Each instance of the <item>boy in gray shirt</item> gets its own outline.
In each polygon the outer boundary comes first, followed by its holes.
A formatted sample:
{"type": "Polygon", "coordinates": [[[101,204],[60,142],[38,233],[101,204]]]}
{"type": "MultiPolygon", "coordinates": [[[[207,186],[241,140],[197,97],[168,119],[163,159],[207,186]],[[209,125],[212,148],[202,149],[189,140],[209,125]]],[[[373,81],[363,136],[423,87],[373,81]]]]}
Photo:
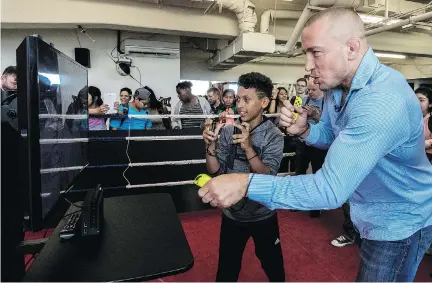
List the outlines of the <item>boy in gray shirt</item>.
{"type": "MultiPolygon", "coordinates": [[[[208,171],[213,175],[232,173],[242,173],[277,174],[283,155],[284,138],[282,134],[276,126],[262,114],[269,104],[273,87],[272,81],[267,77],[259,73],[249,73],[241,76],[238,82],[237,107],[240,114],[240,124],[224,126],[220,123],[213,132],[207,128],[203,134],[206,145],[206,163],[208,171]],[[220,130],[219,140],[217,137],[220,130]]],[[[279,228],[276,212],[269,209],[254,201],[245,198],[232,207],[223,211],[220,236],[219,259],[216,281],[221,282],[230,282],[237,281],[241,266],[243,251],[248,240],[251,236],[254,241],[256,254],[260,261],[262,266],[270,281],[284,282],[285,277],[282,252],[279,237],[279,228]]]]}

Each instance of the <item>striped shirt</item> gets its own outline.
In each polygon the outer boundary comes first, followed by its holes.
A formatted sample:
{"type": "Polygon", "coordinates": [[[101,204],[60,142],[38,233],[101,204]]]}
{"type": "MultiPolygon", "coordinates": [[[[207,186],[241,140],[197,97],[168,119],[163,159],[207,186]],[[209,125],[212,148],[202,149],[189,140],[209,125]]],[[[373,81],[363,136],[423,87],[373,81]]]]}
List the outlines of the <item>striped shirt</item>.
{"type": "Polygon", "coordinates": [[[348,199],[350,203],[352,221],[359,230],[361,237],[371,240],[390,241],[405,239],[424,227],[432,225],[432,166],[426,158],[421,110],[415,95],[403,76],[395,70],[380,63],[370,48],[365,55],[354,77],[345,105],[341,106],[342,89],[335,89],[325,94],[324,112],[319,123],[311,126],[310,135],[304,140],[309,144],[323,149],[330,148],[323,166],[316,174],[282,177],[263,175],[256,175],[252,178],[248,191],[248,197],[273,209],[278,208],[308,210],[339,208],[348,199]]]}
{"type": "MultiPolygon", "coordinates": [[[[189,104],[184,104],[181,106],[179,114],[182,115],[203,115],[203,111],[200,104],[199,103],[195,104],[187,103],[189,104]]],[[[205,120],[201,119],[183,118],[181,119],[182,127],[185,128],[200,127],[202,123],[205,120]]]]}

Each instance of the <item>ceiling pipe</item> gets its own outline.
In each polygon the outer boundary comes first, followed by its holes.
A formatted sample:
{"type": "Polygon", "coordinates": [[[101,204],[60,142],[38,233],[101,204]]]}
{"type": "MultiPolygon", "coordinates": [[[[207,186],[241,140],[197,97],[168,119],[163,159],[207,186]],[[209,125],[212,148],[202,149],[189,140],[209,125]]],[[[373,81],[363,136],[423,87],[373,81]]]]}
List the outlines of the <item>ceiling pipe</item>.
{"type": "Polygon", "coordinates": [[[273,19],[290,19],[295,20],[299,19],[302,13],[301,11],[278,10],[271,9],[264,11],[262,15],[261,14],[260,29],[260,33],[269,33],[270,23],[273,19]]]}
{"type": "Polygon", "coordinates": [[[277,47],[276,46],[276,50],[281,48],[284,53],[288,53],[290,51],[294,48],[303,29],[307,21],[310,17],[312,15],[312,11],[309,8],[307,4],[302,13],[302,14],[296,24],[292,33],[285,46],[277,47]]]}
{"type": "Polygon", "coordinates": [[[385,13],[384,17],[387,18],[389,17],[389,0],[385,0],[385,13]]]}
{"type": "Polygon", "coordinates": [[[257,17],[255,9],[255,5],[249,0],[217,0],[217,4],[218,4],[220,8],[220,13],[222,8],[225,8],[235,13],[237,17],[240,33],[249,32],[254,32],[257,21],[257,17]]]}
{"type": "Polygon", "coordinates": [[[364,0],[309,0],[308,4],[307,4],[302,13],[289,39],[285,45],[276,45],[276,52],[285,53],[290,53],[295,46],[306,23],[312,14],[311,6],[316,6],[314,7],[323,6],[329,7],[333,6],[351,8],[357,8],[364,5],[364,0]]]}
{"type": "Polygon", "coordinates": [[[428,12],[421,15],[416,16],[412,16],[407,19],[402,20],[399,22],[390,25],[386,25],[381,27],[366,31],[366,36],[373,35],[382,32],[390,30],[401,27],[405,25],[415,23],[421,21],[427,20],[432,18],[432,12],[428,12]]]}
{"type": "Polygon", "coordinates": [[[364,0],[309,0],[309,5],[314,6],[331,6],[340,7],[353,8],[357,8],[361,6],[364,6],[364,0]]]}

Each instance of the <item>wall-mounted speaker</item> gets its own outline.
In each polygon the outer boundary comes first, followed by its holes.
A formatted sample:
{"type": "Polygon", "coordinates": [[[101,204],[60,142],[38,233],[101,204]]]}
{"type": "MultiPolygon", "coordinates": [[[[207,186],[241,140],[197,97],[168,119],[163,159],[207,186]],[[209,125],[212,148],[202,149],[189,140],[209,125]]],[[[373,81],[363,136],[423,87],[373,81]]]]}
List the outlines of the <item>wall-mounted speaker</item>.
{"type": "Polygon", "coordinates": [[[91,66],[90,57],[90,50],[86,48],[75,48],[75,60],[82,65],[88,68],[92,67],[91,66]]]}

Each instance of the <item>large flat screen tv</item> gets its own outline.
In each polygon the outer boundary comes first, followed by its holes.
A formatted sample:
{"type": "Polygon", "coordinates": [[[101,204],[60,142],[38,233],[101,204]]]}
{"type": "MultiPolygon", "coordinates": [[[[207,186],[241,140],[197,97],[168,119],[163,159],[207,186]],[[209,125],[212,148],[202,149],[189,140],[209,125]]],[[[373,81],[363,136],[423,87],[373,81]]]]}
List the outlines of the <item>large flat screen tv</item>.
{"type": "Polygon", "coordinates": [[[36,36],[27,36],[16,50],[17,62],[17,80],[19,132],[21,137],[19,157],[20,156],[19,177],[21,189],[27,192],[29,204],[28,208],[29,220],[31,230],[36,231],[44,228],[44,222],[50,214],[63,193],[71,187],[81,170],[60,171],[51,169],[79,166],[84,167],[88,164],[87,143],[62,143],[63,139],[84,138],[88,137],[87,94],[88,74],[87,69],[36,36]],[[81,114],[82,118],[71,120],[61,114],[81,114]],[[50,144],[41,144],[41,140],[50,140],[50,144]]]}

